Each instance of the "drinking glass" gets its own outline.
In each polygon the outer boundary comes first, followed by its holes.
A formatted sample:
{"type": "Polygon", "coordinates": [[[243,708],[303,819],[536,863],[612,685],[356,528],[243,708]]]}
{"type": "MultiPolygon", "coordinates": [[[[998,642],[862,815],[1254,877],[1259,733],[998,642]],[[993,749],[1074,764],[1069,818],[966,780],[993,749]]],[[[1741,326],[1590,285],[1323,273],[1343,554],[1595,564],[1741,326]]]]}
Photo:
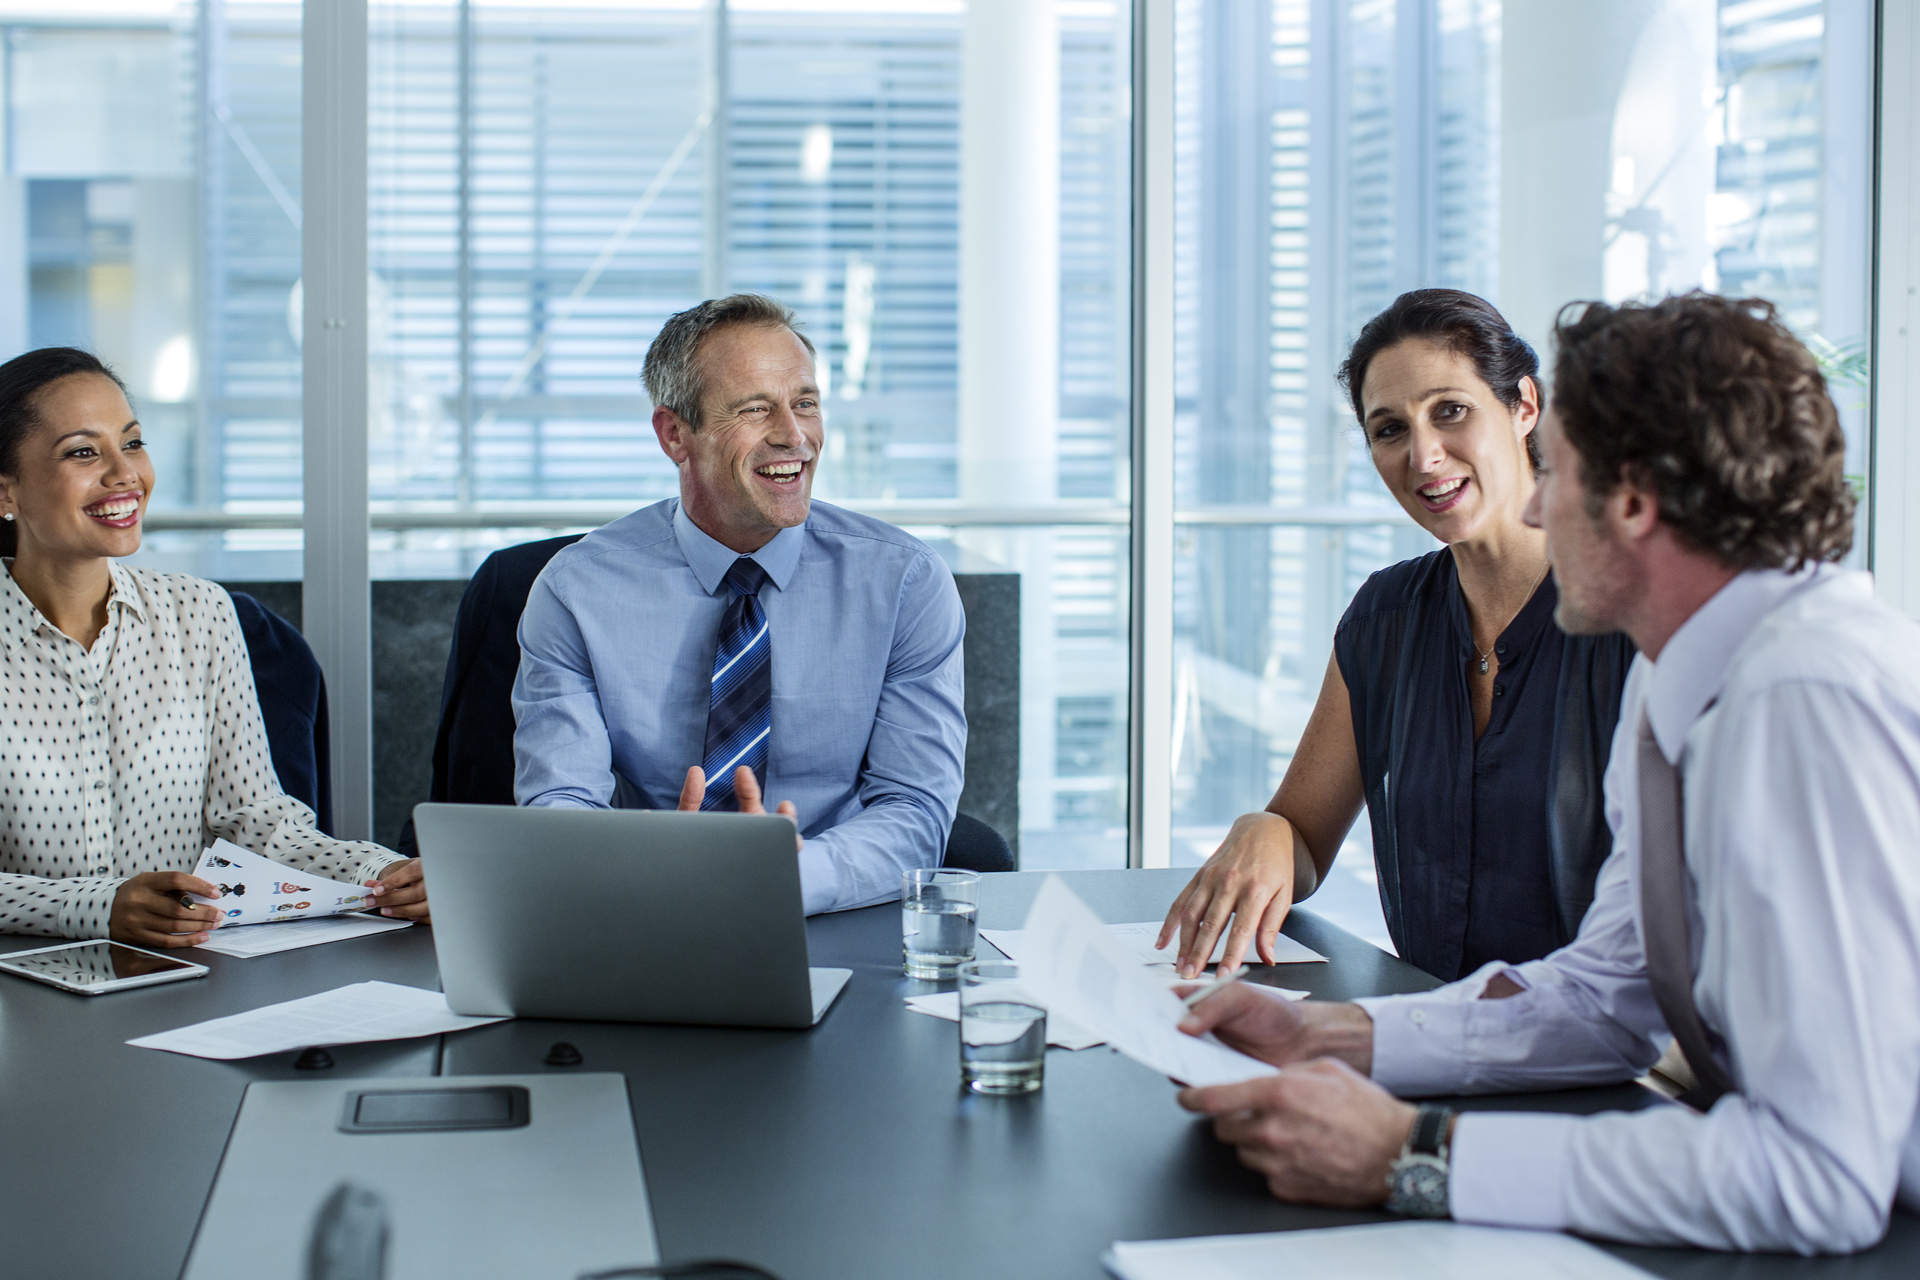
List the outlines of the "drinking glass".
{"type": "Polygon", "coordinates": [[[1023,1094],[1042,1088],[1047,1034],[1047,1013],[1021,985],[1019,965],[1012,961],[974,960],[959,965],[960,1031],[961,1081],[975,1093],[998,1095],[1023,1094]]]}
{"type": "Polygon", "coordinates": [[[971,871],[942,868],[918,868],[904,873],[902,894],[903,970],[908,977],[939,980],[952,979],[955,968],[975,955],[979,874],[971,871]]]}

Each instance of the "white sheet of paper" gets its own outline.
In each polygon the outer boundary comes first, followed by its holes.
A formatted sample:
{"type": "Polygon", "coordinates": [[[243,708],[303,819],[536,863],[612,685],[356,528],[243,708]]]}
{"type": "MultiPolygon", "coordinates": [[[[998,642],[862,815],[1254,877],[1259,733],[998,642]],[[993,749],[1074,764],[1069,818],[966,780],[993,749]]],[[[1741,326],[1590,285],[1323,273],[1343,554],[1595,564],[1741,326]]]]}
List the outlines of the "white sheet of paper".
{"type": "Polygon", "coordinates": [[[1176,1029],[1187,1013],[1185,1004],[1127,947],[1113,936],[1058,876],[1049,876],[1033,902],[1020,941],[1021,981],[1047,1006],[1137,1061],[1176,1080],[1199,1086],[1229,1083],[1277,1073],[1273,1067],[1232,1049],[1212,1036],[1192,1037],[1176,1029]]]}
{"type": "Polygon", "coordinates": [[[410,927],[411,921],[356,914],[306,919],[297,919],[269,928],[220,929],[196,949],[242,958],[248,958],[410,927]]]}
{"type": "Polygon", "coordinates": [[[230,1060],[307,1047],[401,1039],[461,1030],[506,1020],[500,1017],[471,1017],[451,1013],[443,993],[383,982],[371,981],[131,1040],[127,1044],[206,1058],[230,1060]]]}
{"type": "MultiPolygon", "coordinates": [[[[1162,921],[1108,924],[1107,930],[1145,963],[1171,965],[1177,957],[1177,944],[1172,944],[1164,951],[1156,951],[1153,946],[1162,921]]],[[[1327,958],[1281,933],[1274,944],[1275,963],[1325,962],[1327,958]]],[[[978,932],[1009,958],[1020,959],[1018,952],[1022,945],[1022,930],[982,929],[978,932]]],[[[1217,964],[1227,943],[1224,935],[1216,944],[1208,963],[1217,964]]],[[[1250,953],[1246,963],[1258,963],[1257,953],[1250,953]]]]}
{"type": "MultiPolygon", "coordinates": [[[[1048,1018],[1047,1043],[1051,1046],[1074,1050],[1094,1047],[1105,1042],[1098,1036],[1081,1028],[1066,1018],[1049,1012],[1048,1018]]],[[[905,1003],[909,1009],[957,1023],[959,1019],[959,997],[956,991],[906,997],[905,1003]]],[[[1042,1003],[1035,997],[1034,1004],[1042,1003]]]]}
{"type": "Polygon", "coordinates": [[[1268,1280],[1279,1275],[1291,1280],[1400,1280],[1411,1275],[1426,1280],[1649,1280],[1648,1274],[1583,1241],[1564,1234],[1433,1222],[1409,1222],[1145,1242],[1116,1242],[1102,1262],[1121,1280],[1268,1280]]]}
{"type": "Polygon", "coordinates": [[[221,891],[218,899],[187,895],[200,904],[215,906],[226,914],[221,927],[280,922],[365,909],[374,903],[368,888],[299,872],[222,839],[205,851],[192,874],[217,886],[221,891]]]}

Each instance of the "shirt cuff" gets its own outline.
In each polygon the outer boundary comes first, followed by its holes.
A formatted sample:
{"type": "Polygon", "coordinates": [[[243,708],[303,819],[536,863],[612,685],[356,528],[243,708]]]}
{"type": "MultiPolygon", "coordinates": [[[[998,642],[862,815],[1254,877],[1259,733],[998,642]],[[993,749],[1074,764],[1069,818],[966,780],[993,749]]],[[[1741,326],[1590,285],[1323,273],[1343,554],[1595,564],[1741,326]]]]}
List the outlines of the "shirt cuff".
{"type": "Polygon", "coordinates": [[[833,857],[830,843],[817,838],[805,842],[798,853],[799,872],[804,914],[809,916],[839,909],[842,894],[839,869],[833,857]]]}
{"type": "Polygon", "coordinates": [[[1390,1092],[1401,1097],[1436,1096],[1458,1091],[1464,1057],[1465,1013],[1459,1005],[1421,997],[1382,997],[1361,999],[1354,1002],[1367,1011],[1373,1022],[1372,1079],[1390,1092]]]}
{"type": "Polygon", "coordinates": [[[1374,1024],[1371,1078],[1388,1091],[1403,1097],[1439,1096],[1461,1092],[1467,1074],[1467,1025],[1485,985],[1506,966],[1492,963],[1457,982],[1420,994],[1355,999],[1354,1003],[1368,1012],[1374,1024]]]}
{"type": "Polygon", "coordinates": [[[1569,1227],[1566,1199],[1569,1153],[1573,1128],[1583,1117],[1530,1113],[1494,1113],[1462,1113],[1455,1124],[1449,1156],[1449,1207],[1452,1218],[1463,1223],[1558,1231],[1569,1227]]]}
{"type": "Polygon", "coordinates": [[[361,864],[355,878],[357,884],[376,879],[386,870],[400,863],[411,860],[383,848],[368,855],[361,864]]]}
{"type": "Polygon", "coordinates": [[[127,877],[106,879],[88,877],[56,881],[63,898],[59,919],[60,937],[91,940],[107,939],[110,935],[112,902],[121,886],[126,883],[127,877]]]}

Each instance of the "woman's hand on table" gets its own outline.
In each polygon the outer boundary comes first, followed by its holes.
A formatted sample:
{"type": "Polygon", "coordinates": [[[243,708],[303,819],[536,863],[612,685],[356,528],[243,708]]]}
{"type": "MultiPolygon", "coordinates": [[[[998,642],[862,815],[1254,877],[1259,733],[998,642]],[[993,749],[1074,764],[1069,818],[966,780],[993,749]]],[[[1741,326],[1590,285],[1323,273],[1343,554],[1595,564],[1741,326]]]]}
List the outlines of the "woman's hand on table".
{"type": "Polygon", "coordinates": [[[365,882],[373,891],[382,916],[430,923],[430,912],[421,864],[419,858],[411,858],[388,867],[376,880],[365,882]]]}
{"type": "Polygon", "coordinates": [[[1225,840],[1177,897],[1170,908],[1155,946],[1163,948],[1177,935],[1180,943],[1175,965],[1181,977],[1198,976],[1211,956],[1217,939],[1232,921],[1220,962],[1222,970],[1240,965],[1251,947],[1263,963],[1273,963],[1273,941],[1293,904],[1296,868],[1295,833],[1291,822],[1276,814],[1264,811],[1240,816],[1225,840]]]}
{"type": "Polygon", "coordinates": [[[138,874],[123,882],[116,892],[111,905],[109,935],[112,940],[139,946],[170,948],[196,946],[205,942],[224,917],[216,906],[188,904],[181,895],[189,894],[218,899],[218,887],[182,871],[138,874]]]}

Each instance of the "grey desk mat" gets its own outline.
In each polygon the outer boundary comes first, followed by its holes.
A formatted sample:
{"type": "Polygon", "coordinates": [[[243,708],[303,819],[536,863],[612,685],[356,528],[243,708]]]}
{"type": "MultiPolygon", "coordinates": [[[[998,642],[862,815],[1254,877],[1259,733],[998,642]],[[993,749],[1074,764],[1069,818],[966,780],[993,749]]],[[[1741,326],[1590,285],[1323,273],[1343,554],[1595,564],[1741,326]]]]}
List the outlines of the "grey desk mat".
{"type": "Polygon", "coordinates": [[[391,1078],[255,1083],[248,1088],[185,1267],[185,1280],[308,1280],[309,1241],[322,1206],[344,1181],[379,1196],[386,1224],[385,1266],[366,1280],[466,1280],[487,1275],[529,1280],[571,1280],[584,1272],[655,1262],[658,1255],[623,1077],[616,1073],[401,1080],[391,1078]],[[362,1089],[413,1091],[493,1085],[523,1086],[529,1093],[525,1125],[449,1132],[349,1133],[339,1127],[348,1095],[362,1089]]]}

